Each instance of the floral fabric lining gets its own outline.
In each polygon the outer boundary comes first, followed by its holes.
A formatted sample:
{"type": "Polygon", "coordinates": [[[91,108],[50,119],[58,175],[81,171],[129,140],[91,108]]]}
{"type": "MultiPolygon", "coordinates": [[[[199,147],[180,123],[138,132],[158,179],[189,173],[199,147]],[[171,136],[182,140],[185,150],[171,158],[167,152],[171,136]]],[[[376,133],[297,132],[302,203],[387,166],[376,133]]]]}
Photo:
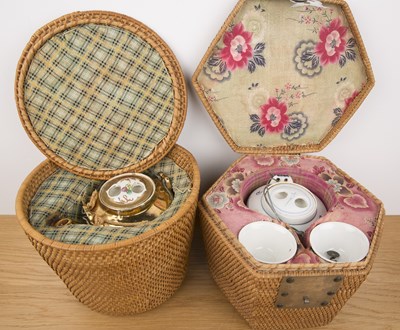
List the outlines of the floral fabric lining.
{"type": "Polygon", "coordinates": [[[232,233],[236,236],[245,225],[257,221],[271,221],[283,225],[297,237],[298,245],[298,254],[288,263],[316,263],[323,262],[310,249],[308,237],[311,231],[321,223],[335,221],[348,223],[355,226],[365,233],[370,240],[372,240],[375,230],[377,220],[381,207],[371,194],[362,189],[357,182],[343,173],[331,163],[325,159],[311,156],[271,156],[259,155],[257,156],[245,156],[241,159],[221,177],[214,187],[205,196],[207,206],[213,210],[232,233]],[[267,183],[270,178],[278,174],[287,174],[293,177],[295,182],[305,186],[318,196],[324,203],[328,210],[327,214],[308,228],[302,241],[297,236],[295,232],[287,225],[266,215],[260,214],[247,208],[245,204],[248,195],[255,189],[267,183]]]}
{"type": "Polygon", "coordinates": [[[248,0],[243,5],[213,50],[197,79],[208,102],[234,143],[241,147],[259,147],[282,146],[293,144],[318,144],[340,120],[346,110],[359,94],[367,80],[365,70],[356,41],[349,27],[346,17],[339,5],[326,4],[322,7],[304,4],[294,5],[290,0],[248,0]]]}

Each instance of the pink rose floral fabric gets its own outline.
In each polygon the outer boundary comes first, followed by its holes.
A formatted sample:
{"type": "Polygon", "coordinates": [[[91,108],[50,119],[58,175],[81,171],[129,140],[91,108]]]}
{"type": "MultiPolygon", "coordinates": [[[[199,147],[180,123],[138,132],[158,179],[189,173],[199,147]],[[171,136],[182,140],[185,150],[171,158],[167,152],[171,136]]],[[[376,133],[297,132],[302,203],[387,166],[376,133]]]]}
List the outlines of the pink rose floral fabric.
{"type": "MultiPolygon", "coordinates": [[[[312,31],[319,36],[319,40],[315,41],[309,40],[300,41],[295,50],[295,61],[297,71],[302,75],[311,77],[323,73],[323,67],[330,65],[339,65],[340,68],[344,67],[348,61],[356,61],[357,55],[355,51],[356,45],[356,41],[350,33],[348,27],[344,26],[340,17],[333,18],[333,9],[310,8],[305,10],[311,15],[306,16],[312,18],[312,23],[314,26],[312,31]]],[[[307,21],[299,21],[300,24],[307,24],[307,21]]]]}
{"type": "Polygon", "coordinates": [[[208,60],[204,72],[210,79],[223,82],[222,81],[229,79],[234,71],[246,69],[251,73],[255,71],[257,67],[265,67],[266,61],[263,53],[265,49],[265,42],[254,43],[252,33],[245,30],[243,23],[239,22],[228,29],[223,36],[223,49],[216,48],[212,56],[208,60]]]}
{"type": "MultiPolygon", "coordinates": [[[[306,40],[300,41],[295,50],[295,56],[296,70],[302,75],[312,77],[319,75],[323,72],[323,68],[332,65],[336,65],[340,68],[344,68],[349,61],[354,62],[357,60],[356,47],[356,41],[349,31],[348,27],[344,26],[340,17],[333,17],[334,9],[325,8],[327,9],[319,8],[305,7],[304,11],[307,15],[302,16],[298,23],[308,25],[313,25],[312,31],[320,37],[317,42],[306,40]]],[[[341,106],[333,108],[333,113],[335,117],[332,122],[332,126],[336,126],[347,109],[355,99],[359,92],[355,87],[346,84],[347,77],[343,77],[335,83],[338,85],[339,91],[344,89],[348,94],[348,89],[351,89],[351,96],[342,101],[341,106]]]]}
{"type": "Polygon", "coordinates": [[[309,237],[312,230],[319,224],[332,221],[348,223],[362,230],[371,242],[373,238],[379,214],[383,206],[368,192],[354,180],[345,174],[324,158],[309,156],[285,156],[258,155],[254,156],[244,156],[238,161],[222,176],[205,196],[206,206],[210,211],[215,213],[228,229],[236,236],[245,225],[257,221],[271,221],[287,228],[296,238],[298,245],[297,255],[287,263],[321,263],[321,259],[315,255],[310,246],[309,237]],[[303,236],[297,236],[296,232],[288,225],[276,219],[271,218],[264,214],[260,214],[247,208],[246,199],[253,190],[263,185],[274,175],[291,175],[295,182],[305,186],[321,198],[328,211],[326,215],[315,222],[308,228],[303,236]]]}
{"type": "Polygon", "coordinates": [[[355,99],[359,94],[359,91],[354,91],[352,95],[348,98],[345,99],[345,106],[346,108],[350,106],[350,105],[355,99]]]}
{"type": "Polygon", "coordinates": [[[288,115],[286,114],[287,110],[287,107],[285,103],[281,103],[275,98],[270,98],[267,103],[261,106],[261,117],[260,121],[262,126],[264,127],[266,131],[271,132],[282,132],[284,127],[288,123],[289,119],[288,115]]]}
{"type": "Polygon", "coordinates": [[[221,51],[220,55],[222,60],[226,63],[227,68],[232,71],[238,68],[242,69],[248,65],[248,61],[253,55],[253,50],[251,44],[252,38],[252,34],[249,32],[244,30],[244,26],[241,22],[233,27],[232,31],[225,34],[223,40],[225,47],[221,51]]]}
{"type": "Polygon", "coordinates": [[[246,0],[235,9],[206,55],[203,65],[196,73],[197,86],[208,109],[214,112],[213,119],[223,133],[227,134],[232,146],[240,148],[259,148],[267,150],[279,147],[289,151],[291,146],[318,145],[336,128],[345,122],[342,116],[350,116],[359,105],[358,98],[365,98],[364,87],[369,84],[365,60],[360,55],[360,46],[353,34],[352,22],[340,4],[329,2],[320,7],[306,1],[295,5],[289,1],[246,0]]]}
{"type": "Polygon", "coordinates": [[[344,103],[343,107],[338,107],[333,110],[333,111],[335,115],[336,116],[332,122],[332,126],[338,125],[337,124],[345,112],[348,108],[350,106],[360,93],[359,91],[355,90],[350,96],[344,99],[344,103]]]}
{"type": "Polygon", "coordinates": [[[346,48],[346,43],[345,36],[347,32],[347,28],[341,25],[341,22],[339,18],[335,18],[328,26],[323,26],[320,31],[319,36],[321,41],[315,46],[315,51],[320,57],[320,61],[323,66],[327,65],[330,63],[334,64],[339,62],[340,57],[344,52],[346,48]]]}
{"type": "Polygon", "coordinates": [[[265,104],[261,105],[258,114],[251,114],[250,118],[252,122],[250,129],[250,133],[258,133],[258,135],[263,137],[266,134],[281,134],[282,139],[290,141],[297,139],[304,135],[308,126],[308,119],[304,112],[298,111],[289,112],[288,109],[298,106],[298,101],[308,96],[304,87],[288,82],[281,88],[275,88],[276,96],[269,98],[265,104]]]}

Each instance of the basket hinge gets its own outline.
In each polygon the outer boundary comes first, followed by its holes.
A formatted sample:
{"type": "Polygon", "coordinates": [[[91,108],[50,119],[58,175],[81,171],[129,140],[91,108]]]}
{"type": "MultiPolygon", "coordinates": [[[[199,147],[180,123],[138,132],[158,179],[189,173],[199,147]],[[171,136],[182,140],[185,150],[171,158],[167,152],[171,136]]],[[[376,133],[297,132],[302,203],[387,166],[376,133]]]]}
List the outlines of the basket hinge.
{"type": "Polygon", "coordinates": [[[343,277],[337,275],[333,276],[305,277],[285,277],[282,279],[276,302],[276,308],[301,308],[320,307],[324,307],[329,305],[333,297],[335,297],[343,281],[343,277]]]}

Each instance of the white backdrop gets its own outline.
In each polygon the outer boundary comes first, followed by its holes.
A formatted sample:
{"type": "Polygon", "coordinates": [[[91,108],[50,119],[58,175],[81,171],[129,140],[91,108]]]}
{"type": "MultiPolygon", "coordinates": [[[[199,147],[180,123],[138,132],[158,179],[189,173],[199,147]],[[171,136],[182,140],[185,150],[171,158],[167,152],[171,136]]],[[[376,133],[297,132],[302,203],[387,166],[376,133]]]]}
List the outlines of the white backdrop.
{"type": "MultiPolygon", "coordinates": [[[[1,110],[0,133],[1,177],[0,186],[0,214],[14,214],[14,200],[20,184],[32,169],[45,158],[29,140],[20,123],[14,101],[14,79],[16,65],[22,51],[32,34],[39,28],[59,16],[75,11],[90,10],[106,10],[119,12],[137,19],[155,30],[169,45],[179,60],[187,80],[189,95],[188,115],[185,126],[178,142],[194,154],[200,166],[202,177],[202,192],[212,184],[239,155],[232,151],[213,124],[191,87],[190,79],[207,48],[236,3],[236,0],[153,0],[149,1],[137,0],[16,0],[0,2],[0,38],[2,46],[0,56],[0,100],[1,110]]],[[[399,57],[400,53],[399,23],[400,0],[348,0],[361,32],[373,66],[377,83],[375,88],[353,118],[328,147],[320,153],[328,158],[362,184],[384,202],[388,214],[400,214],[400,199],[398,193],[400,182],[400,154],[398,146],[400,139],[400,83],[399,57]]]]}

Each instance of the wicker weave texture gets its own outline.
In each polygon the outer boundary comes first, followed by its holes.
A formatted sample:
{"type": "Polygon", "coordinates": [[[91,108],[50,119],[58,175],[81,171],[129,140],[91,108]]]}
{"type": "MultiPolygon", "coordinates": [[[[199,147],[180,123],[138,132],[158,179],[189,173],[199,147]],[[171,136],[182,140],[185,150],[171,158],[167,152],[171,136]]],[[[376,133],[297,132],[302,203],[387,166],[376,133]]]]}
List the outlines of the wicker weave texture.
{"type": "Polygon", "coordinates": [[[215,281],[230,302],[250,325],[254,329],[295,329],[316,327],[325,325],[331,322],[347,301],[357,290],[367,277],[371,267],[364,268],[357,271],[345,267],[341,270],[331,271],[325,267],[325,269],[316,267],[307,269],[304,265],[299,265],[293,271],[285,271],[284,267],[271,267],[271,270],[258,271],[250,267],[246,262],[246,258],[238,254],[233,245],[239,244],[236,239],[230,236],[225,228],[209,213],[201,202],[199,206],[201,224],[210,270],[215,281]],[[325,276],[328,275],[335,275],[344,277],[342,285],[329,305],[325,307],[311,308],[281,309],[276,307],[276,300],[283,277],[290,276],[325,276]]]}
{"type": "Polygon", "coordinates": [[[30,120],[38,135],[49,148],[72,165],[92,169],[116,169],[129,166],[146,158],[167,134],[173,118],[174,102],[172,87],[172,80],[159,53],[142,39],[124,29],[98,24],[85,24],[67,30],[52,37],[34,55],[25,80],[24,95],[26,109],[30,120]]]}
{"type": "MultiPolygon", "coordinates": [[[[218,46],[223,47],[225,36],[228,41],[232,34],[226,31],[231,31],[236,19],[247,15],[251,26],[253,26],[253,17],[263,9],[268,24],[283,17],[284,13],[279,11],[275,15],[269,11],[272,3],[286,2],[284,1],[262,1],[240,0],[226,20],[206,52],[193,76],[192,81],[196,91],[210,116],[230,147],[235,151],[244,154],[294,154],[320,151],[330,143],[355,113],[367,96],[375,84],[375,80],[370,62],[361,36],[349,6],[344,0],[321,0],[326,7],[337,7],[337,11],[344,15],[358,48],[360,56],[360,65],[365,72],[365,81],[358,95],[348,106],[338,122],[322,134],[318,134],[307,140],[282,141],[270,132],[261,131],[262,139],[254,133],[261,128],[260,123],[256,118],[259,114],[252,113],[243,122],[244,114],[253,106],[254,102],[260,106],[258,94],[251,98],[248,92],[254,88],[267,88],[267,91],[262,91],[261,96],[266,98],[268,92],[271,98],[275,93],[275,88],[279,91],[282,86],[273,84],[274,77],[280,81],[282,77],[288,76],[292,63],[293,54],[289,53],[288,61],[290,68],[284,67],[285,73],[279,74],[275,73],[276,67],[271,65],[272,60],[266,59],[266,64],[262,59],[259,70],[264,73],[257,80],[252,73],[245,78],[242,71],[238,77],[238,85],[244,89],[227,89],[224,93],[219,81],[217,84],[213,81],[206,85],[201,82],[210,61],[214,65],[213,70],[226,70],[226,63],[217,61],[214,56],[218,46]],[[237,107],[223,106],[223,102],[230,102],[233,98],[236,102],[237,107]],[[242,105],[240,94],[247,93],[249,97],[245,99],[245,105],[242,105]],[[260,70],[268,70],[269,66],[272,70],[268,73],[260,70]],[[235,113],[241,113],[241,117],[235,117],[235,113]],[[239,121],[242,125],[240,129],[236,125],[239,121]],[[217,106],[221,108],[216,111],[217,106]],[[230,110],[225,113],[226,109],[230,110]]],[[[259,39],[258,50],[268,49],[278,37],[266,28],[265,36],[259,39]],[[274,41],[268,40],[267,35],[274,41]]],[[[281,19],[281,31],[288,31],[288,39],[295,34],[287,20],[281,19]]],[[[313,128],[310,122],[308,129],[317,129],[319,121],[324,122],[329,117],[323,112],[321,116],[316,116],[313,128]]],[[[303,77],[299,80],[300,75],[295,71],[293,79],[296,83],[301,81],[304,86],[312,85],[309,78],[303,77]]],[[[327,75],[327,79],[344,74],[341,67],[340,71],[327,75]]],[[[327,88],[317,85],[316,92],[321,87],[320,94],[327,93],[327,88]]],[[[281,44],[276,51],[271,52],[272,56],[276,55],[285,46],[281,44]]],[[[310,110],[309,117],[319,111],[324,108],[310,110]]],[[[310,30],[306,30],[303,41],[307,41],[310,30]]],[[[311,109],[314,104],[308,105],[301,105],[306,109],[311,109]]],[[[230,82],[233,78],[229,76],[225,80],[230,82]]],[[[330,112],[336,107],[332,104],[332,109],[328,108],[330,112]]],[[[258,17],[255,24],[257,32],[258,17]]],[[[274,60],[280,60],[278,55],[274,60]]],[[[336,86],[336,81],[331,83],[336,86]]],[[[257,47],[255,41],[253,47],[257,47]]],[[[300,107],[301,112],[305,111],[300,107]]],[[[287,6],[291,5],[288,1],[287,6]]]]}
{"type": "Polygon", "coordinates": [[[82,245],[68,245],[48,239],[33,229],[28,220],[28,209],[31,199],[40,185],[57,167],[49,161],[42,163],[24,182],[19,192],[16,205],[18,219],[33,245],[42,257],[65,283],[71,292],[83,303],[95,311],[115,315],[124,315],[144,312],[157,306],[169,298],[180,285],[185,275],[187,262],[193,231],[200,181],[198,167],[192,155],[183,148],[177,146],[167,155],[179,166],[187,172],[191,178],[193,185],[192,190],[186,202],[182,207],[172,218],[153,230],[136,237],[116,243],[92,246],[82,245]]]}
{"type": "Polygon", "coordinates": [[[22,125],[39,150],[60,167],[78,175],[96,179],[106,179],[129,171],[140,172],[159,162],[175,144],[183,127],[187,109],[186,87],[183,74],[176,58],[166,43],[153,31],[143,24],[127,16],[109,12],[91,11],[68,14],[49,23],[37,31],[24,49],[17,68],[15,88],[16,101],[22,125]]]}
{"type": "MultiPolygon", "coordinates": [[[[217,284],[232,304],[254,329],[296,329],[322,326],[330,323],[347,301],[357,290],[366,278],[372,266],[382,234],[384,209],[382,203],[372,196],[381,207],[377,219],[377,224],[367,259],[358,263],[334,264],[288,264],[268,265],[257,262],[244,248],[207,202],[205,198],[200,202],[199,211],[204,241],[211,273],[217,284]],[[327,306],[311,308],[280,308],[276,306],[280,286],[284,277],[323,277],[336,275],[343,279],[340,288],[327,306]]],[[[220,58],[214,56],[216,48],[228,46],[224,41],[229,41],[236,34],[241,34],[246,44],[250,42],[250,34],[245,33],[241,24],[233,25],[234,20],[248,14],[248,19],[253,19],[254,10],[264,12],[266,16],[271,15],[268,9],[270,1],[253,2],[249,0],[240,0],[232,11],[208,49],[192,78],[195,89],[216,126],[232,149],[243,154],[280,155],[297,154],[320,151],[333,139],[350,119],[369,93],[375,82],[370,62],[360,34],[350,8],[344,0],[321,0],[327,6],[335,6],[343,14],[359,50],[361,65],[365,67],[366,81],[357,97],[348,106],[344,114],[325,135],[310,142],[283,145],[252,143],[239,143],[229,134],[226,122],[213,108],[222,105],[217,102],[221,89],[214,80],[208,87],[203,85],[200,77],[204,76],[207,64],[216,70],[209,72],[211,79],[212,74],[222,74],[217,78],[231,82],[231,76],[224,76],[228,67],[218,60],[226,55],[219,53],[220,58]],[[249,11],[243,12],[246,5],[249,11]]],[[[252,78],[249,90],[262,86],[262,82],[252,78]]],[[[250,135],[260,129],[253,115],[253,130],[249,125],[250,135]]],[[[264,51],[264,44],[254,45],[259,55],[264,51]]],[[[279,20],[283,16],[276,15],[268,18],[269,25],[275,19],[279,20]]],[[[228,117],[232,119],[234,131],[238,122],[229,112],[228,117]]],[[[274,77],[263,77],[264,84],[274,77]]],[[[246,106],[238,109],[248,111],[246,100],[246,106]]],[[[239,83],[247,81],[240,76],[239,83]]],[[[286,75],[278,74],[277,80],[286,75]]],[[[266,42],[265,47],[270,47],[271,43],[266,42]]],[[[281,21],[286,28],[288,22],[281,21]]],[[[262,62],[258,62],[259,66],[264,66],[262,62]]],[[[235,167],[234,163],[227,171],[235,167]]],[[[220,98],[226,97],[229,91],[220,98]]],[[[216,187],[217,182],[209,191],[216,187]]],[[[223,111],[228,107],[222,107],[223,111]]],[[[239,94],[238,90],[235,97],[239,94]]]]}

